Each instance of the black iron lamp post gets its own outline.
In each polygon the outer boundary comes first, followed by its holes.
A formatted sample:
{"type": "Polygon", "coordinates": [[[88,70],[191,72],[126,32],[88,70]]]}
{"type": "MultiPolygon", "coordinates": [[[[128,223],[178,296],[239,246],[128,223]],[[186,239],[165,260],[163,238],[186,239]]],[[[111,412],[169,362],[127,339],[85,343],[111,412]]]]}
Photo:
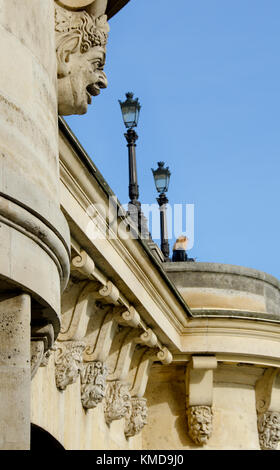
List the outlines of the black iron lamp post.
{"type": "Polygon", "coordinates": [[[164,162],[158,162],[158,168],[155,170],[152,169],[153,174],[156,188],[160,196],[157,199],[159,205],[160,213],[161,240],[161,250],[164,256],[164,261],[169,261],[169,247],[167,226],[166,211],[166,206],[169,202],[167,197],[165,193],[168,191],[169,184],[171,173],[168,167],[164,168],[164,162]]]}
{"type": "Polygon", "coordinates": [[[135,148],[138,137],[136,131],[132,128],[137,127],[139,116],[140,109],[141,107],[138,98],[133,99],[134,94],[130,92],[126,94],[126,100],[123,102],[119,101],[122,113],[124,123],[128,131],[124,134],[127,141],[128,152],[129,158],[129,190],[130,204],[137,207],[137,212],[140,213],[141,204],[138,199],[139,197],[139,189],[137,177],[136,154],[135,148]]]}

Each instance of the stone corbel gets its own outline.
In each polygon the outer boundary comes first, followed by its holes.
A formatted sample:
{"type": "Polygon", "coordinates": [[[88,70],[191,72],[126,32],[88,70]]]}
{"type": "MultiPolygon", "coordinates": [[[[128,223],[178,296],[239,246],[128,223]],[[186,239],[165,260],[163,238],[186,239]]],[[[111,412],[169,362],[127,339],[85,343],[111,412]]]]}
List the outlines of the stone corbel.
{"type": "Polygon", "coordinates": [[[104,308],[104,315],[95,340],[93,343],[93,338],[89,335],[86,340],[87,340],[87,346],[85,350],[84,357],[84,361],[87,362],[99,361],[103,362],[107,359],[118,325],[115,319],[115,309],[108,306],[104,308]]]}
{"type": "Polygon", "coordinates": [[[78,255],[73,258],[71,264],[74,270],[75,270],[79,271],[82,275],[88,277],[86,278],[90,278],[94,277],[95,268],[95,264],[91,257],[89,257],[87,253],[85,251],[81,251],[78,255]]]}
{"type": "Polygon", "coordinates": [[[47,324],[37,324],[31,326],[31,380],[34,377],[39,367],[44,359],[44,355],[52,348],[54,341],[54,333],[53,326],[49,323],[47,324]]]}
{"type": "Polygon", "coordinates": [[[56,345],[54,342],[54,344],[49,350],[44,353],[43,358],[40,364],[40,367],[46,367],[48,366],[49,360],[53,352],[56,351],[56,345]]]}
{"type": "Polygon", "coordinates": [[[111,367],[110,374],[107,379],[111,381],[119,380],[123,382],[127,380],[129,371],[131,364],[134,352],[137,345],[137,339],[139,336],[139,330],[135,328],[124,328],[118,335],[116,338],[117,343],[114,348],[114,352],[110,354],[109,361],[111,367]]]}
{"type": "Polygon", "coordinates": [[[186,393],[187,391],[186,403],[189,435],[196,445],[203,445],[207,443],[212,433],[213,423],[213,412],[212,408],[213,402],[213,370],[217,368],[217,360],[215,356],[193,356],[187,369],[186,378],[186,393]]]}
{"type": "Polygon", "coordinates": [[[139,314],[133,306],[130,306],[129,308],[119,314],[116,318],[117,322],[121,325],[125,326],[129,326],[133,328],[137,328],[139,327],[141,323],[141,319],[139,314]]]}
{"type": "Polygon", "coordinates": [[[263,375],[256,384],[256,405],[258,420],[258,429],[260,446],[262,450],[276,450],[280,441],[280,371],[276,368],[270,368],[265,371],[263,375]]]}
{"type": "Polygon", "coordinates": [[[145,346],[152,348],[156,347],[156,346],[158,342],[157,336],[155,334],[152,330],[152,329],[149,328],[141,334],[139,338],[137,338],[136,342],[145,346]]]}
{"type": "Polygon", "coordinates": [[[107,281],[106,285],[102,287],[99,291],[100,296],[104,299],[106,303],[111,304],[118,305],[118,301],[120,296],[119,291],[115,285],[110,281],[107,281]]]}
{"type": "Polygon", "coordinates": [[[115,319],[115,309],[107,305],[104,309],[103,317],[96,338],[87,338],[87,345],[85,349],[83,357],[84,361],[83,368],[81,375],[81,400],[84,408],[88,409],[96,407],[101,402],[105,396],[106,384],[106,379],[108,372],[105,362],[108,356],[118,325],[115,319]]]}
{"type": "Polygon", "coordinates": [[[81,287],[78,285],[69,285],[62,298],[62,309],[65,310],[62,314],[62,326],[58,338],[59,342],[75,340],[79,340],[85,336],[89,322],[92,316],[99,309],[96,305],[97,297],[99,297],[98,290],[100,286],[98,282],[91,281],[89,282],[86,281],[81,283],[81,287]],[[76,288],[78,292],[74,292],[76,288]]]}
{"type": "Polygon", "coordinates": [[[83,353],[85,349],[85,343],[81,341],[66,341],[64,342],[59,342],[56,349],[55,356],[55,375],[56,385],[58,389],[62,391],[66,389],[67,386],[76,382],[82,370],[83,357],[83,353]]]}
{"type": "Polygon", "coordinates": [[[124,433],[127,438],[132,437],[140,433],[145,425],[147,424],[148,410],[147,405],[147,401],[144,397],[150,372],[153,362],[158,361],[162,362],[164,364],[168,364],[172,362],[172,355],[168,349],[165,347],[158,351],[146,348],[143,351],[139,350],[137,355],[138,359],[136,366],[132,374],[133,378],[132,385],[130,390],[131,398],[131,404],[130,413],[125,416],[125,426],[124,433]]]}

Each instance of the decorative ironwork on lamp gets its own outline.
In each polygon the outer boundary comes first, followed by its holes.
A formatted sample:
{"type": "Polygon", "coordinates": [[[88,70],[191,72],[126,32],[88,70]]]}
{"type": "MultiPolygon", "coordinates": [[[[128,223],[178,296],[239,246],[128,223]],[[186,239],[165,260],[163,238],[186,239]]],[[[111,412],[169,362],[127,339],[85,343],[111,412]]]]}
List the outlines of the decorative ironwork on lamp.
{"type": "Polygon", "coordinates": [[[160,193],[157,199],[159,205],[160,213],[161,240],[161,250],[164,256],[164,261],[169,261],[169,253],[170,251],[168,239],[167,221],[166,214],[166,207],[169,201],[165,193],[168,191],[169,184],[171,173],[168,167],[164,167],[165,163],[163,162],[158,162],[158,167],[156,170],[152,169],[156,190],[160,193]]]}

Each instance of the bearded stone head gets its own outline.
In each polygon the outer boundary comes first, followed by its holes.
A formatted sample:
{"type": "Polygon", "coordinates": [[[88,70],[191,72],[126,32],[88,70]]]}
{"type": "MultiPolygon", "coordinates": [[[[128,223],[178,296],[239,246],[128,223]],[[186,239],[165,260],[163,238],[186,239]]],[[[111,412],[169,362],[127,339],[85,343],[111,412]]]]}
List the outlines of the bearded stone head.
{"type": "Polygon", "coordinates": [[[212,422],[213,414],[211,406],[190,406],[187,410],[189,434],[192,439],[196,444],[201,445],[206,444],[208,440],[212,433],[212,422]]]}
{"type": "Polygon", "coordinates": [[[55,2],[55,25],[56,43],[58,86],[58,111],[60,115],[85,114],[93,96],[97,96],[100,92],[100,90],[107,87],[107,79],[103,69],[105,64],[106,50],[109,28],[106,14],[96,17],[84,10],[78,11],[70,11],[55,2]]]}

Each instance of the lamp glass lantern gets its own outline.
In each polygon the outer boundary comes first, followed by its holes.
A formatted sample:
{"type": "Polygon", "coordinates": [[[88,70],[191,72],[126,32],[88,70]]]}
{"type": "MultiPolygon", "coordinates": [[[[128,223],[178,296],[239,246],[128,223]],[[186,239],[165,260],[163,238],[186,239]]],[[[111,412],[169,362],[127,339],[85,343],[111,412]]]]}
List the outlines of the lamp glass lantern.
{"type": "Polygon", "coordinates": [[[138,99],[139,98],[133,99],[134,94],[130,92],[126,93],[126,95],[127,99],[123,102],[119,100],[120,105],[125,126],[130,129],[137,126],[141,107],[141,106],[138,99]]]}
{"type": "Polygon", "coordinates": [[[158,168],[155,170],[152,169],[153,174],[156,188],[159,193],[164,193],[168,191],[169,184],[171,173],[169,169],[169,167],[164,167],[164,162],[158,162],[158,168]]]}

